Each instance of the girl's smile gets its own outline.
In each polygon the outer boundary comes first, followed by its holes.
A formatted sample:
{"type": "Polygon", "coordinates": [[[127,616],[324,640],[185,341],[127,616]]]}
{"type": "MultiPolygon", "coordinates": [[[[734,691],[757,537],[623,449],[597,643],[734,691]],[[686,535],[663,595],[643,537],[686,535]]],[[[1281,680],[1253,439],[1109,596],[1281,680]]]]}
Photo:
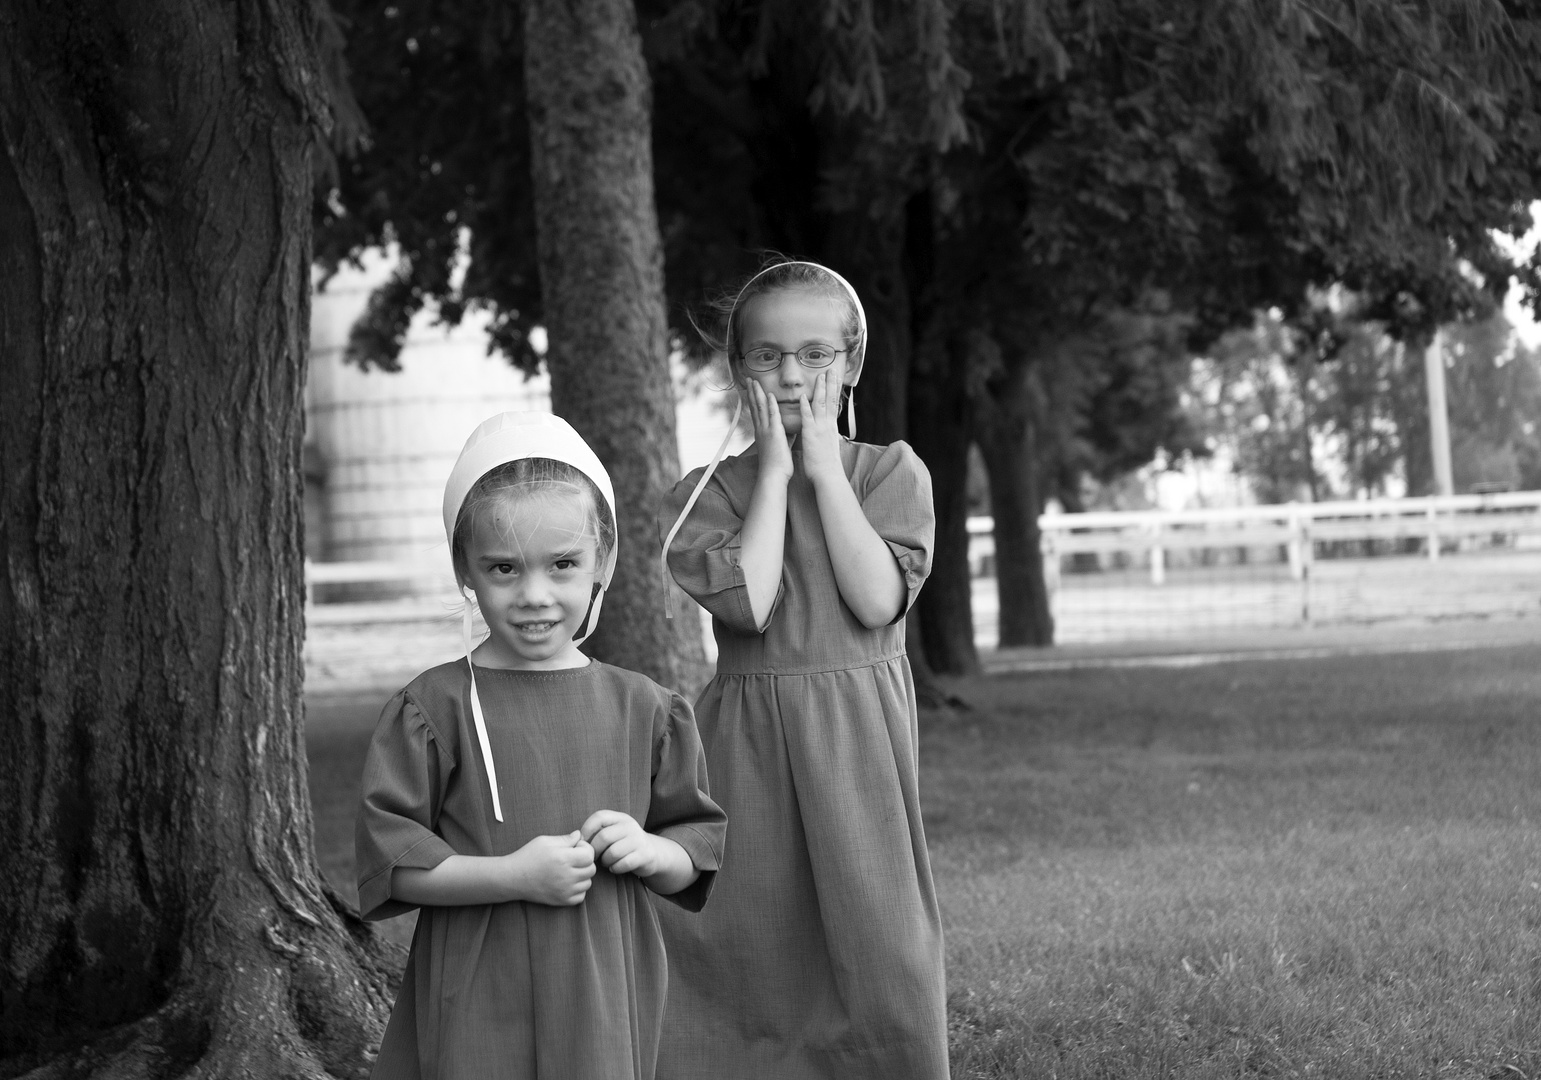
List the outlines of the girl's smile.
{"type": "Polygon", "coordinates": [[[802,430],[798,400],[810,398],[817,375],[828,371],[833,392],[845,384],[846,364],[844,314],[839,304],[806,289],[789,288],[758,294],[743,304],[740,322],[742,336],[741,353],[764,347],[784,353],[780,367],[761,372],[738,363],[738,369],[743,378],[757,382],[768,397],[776,401],[784,428],[789,436],[802,430]],[[810,344],[822,344],[841,351],[829,368],[806,369],[792,353],[810,344]]]}
{"type": "Polygon", "coordinates": [[[562,622],[548,620],[544,621],[520,622],[513,623],[513,627],[523,640],[532,644],[538,644],[546,642],[551,636],[553,631],[561,626],[562,622]]]}

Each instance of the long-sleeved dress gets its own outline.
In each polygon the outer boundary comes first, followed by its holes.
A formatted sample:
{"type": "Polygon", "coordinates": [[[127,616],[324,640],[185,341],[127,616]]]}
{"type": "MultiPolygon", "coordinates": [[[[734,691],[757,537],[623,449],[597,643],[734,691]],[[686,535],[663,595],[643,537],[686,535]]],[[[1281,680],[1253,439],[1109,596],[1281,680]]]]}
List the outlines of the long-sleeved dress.
{"type": "MultiPolygon", "coordinates": [[[[710,910],[690,919],[661,911],[672,969],[658,1080],[937,1080],[948,1075],[942,934],[918,802],[916,707],[901,618],[875,631],[863,627],[839,596],[811,484],[794,447],[780,595],[763,633],[754,626],[740,560],[740,532],[758,474],[756,451],[723,461],[671,545],[667,562],[677,582],[711,613],[719,652],[717,671],[696,707],[714,792],[733,824],[710,910]]],[[[881,446],[844,442],[842,462],[867,519],[893,552],[912,602],[928,571],[935,524],[928,472],[906,443],[881,446]]],[[[671,525],[700,475],[683,479],[665,502],[660,524],[671,525]]]]}
{"type": "MultiPolygon", "coordinates": [[[[538,673],[477,667],[477,683],[499,782],[504,821],[495,820],[470,706],[468,665],[462,660],[426,671],[389,701],[368,751],[356,837],[360,906],[365,918],[386,918],[411,909],[391,894],[391,871],[397,867],[432,868],[453,853],[484,856],[510,853],[537,836],[571,834],[597,809],[619,810],[681,845],[702,872],[695,884],[668,899],[684,911],[699,911],[713,887],[724,839],[724,814],[708,795],[703,755],[689,705],[642,675],[593,661],[584,667],[538,673]]],[[[434,1080],[644,1080],[653,1076],[666,984],[666,962],[657,919],[644,884],[634,875],[614,875],[600,867],[582,904],[561,908],[529,902],[422,908],[401,989],[372,1076],[434,1080]]]]}

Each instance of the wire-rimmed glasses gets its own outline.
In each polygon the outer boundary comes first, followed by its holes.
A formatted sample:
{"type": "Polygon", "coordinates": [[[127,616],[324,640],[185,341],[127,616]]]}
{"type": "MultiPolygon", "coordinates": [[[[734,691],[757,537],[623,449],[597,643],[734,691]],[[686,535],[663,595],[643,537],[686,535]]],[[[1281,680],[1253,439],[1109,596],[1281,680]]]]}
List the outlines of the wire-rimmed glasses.
{"type": "Polygon", "coordinates": [[[744,364],[751,371],[766,372],[777,370],[786,356],[795,356],[802,367],[809,370],[821,370],[830,366],[838,356],[848,351],[819,343],[810,343],[794,351],[782,351],[767,347],[751,349],[740,355],[744,364]]]}

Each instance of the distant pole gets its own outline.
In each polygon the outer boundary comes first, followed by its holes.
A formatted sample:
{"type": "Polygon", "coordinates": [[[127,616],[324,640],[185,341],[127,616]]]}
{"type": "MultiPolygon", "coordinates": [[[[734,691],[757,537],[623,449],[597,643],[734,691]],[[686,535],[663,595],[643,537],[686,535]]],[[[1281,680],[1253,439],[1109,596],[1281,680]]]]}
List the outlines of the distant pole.
{"type": "Polygon", "coordinates": [[[1439,496],[1450,496],[1454,494],[1450,439],[1441,330],[1436,332],[1425,352],[1425,363],[1430,424],[1430,436],[1436,491],[1439,496]]]}

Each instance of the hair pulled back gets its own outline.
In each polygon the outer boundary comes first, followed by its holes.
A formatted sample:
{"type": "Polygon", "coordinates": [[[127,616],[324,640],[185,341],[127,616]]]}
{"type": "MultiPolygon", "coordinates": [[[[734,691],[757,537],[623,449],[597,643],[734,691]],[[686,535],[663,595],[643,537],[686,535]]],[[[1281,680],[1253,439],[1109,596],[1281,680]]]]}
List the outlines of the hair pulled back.
{"type": "Polygon", "coordinates": [[[709,347],[726,355],[731,368],[737,375],[742,354],[742,321],[745,307],[754,297],[786,290],[804,291],[834,302],[842,311],[843,348],[847,351],[847,362],[853,370],[860,370],[866,346],[861,315],[849,290],[833,273],[819,264],[777,257],[760,270],[746,278],[737,290],[724,294],[711,303],[709,308],[719,328],[715,332],[696,327],[709,347]]]}
{"type": "Polygon", "coordinates": [[[467,579],[468,566],[465,554],[471,531],[478,515],[494,505],[512,497],[551,495],[580,496],[586,503],[586,523],[597,543],[597,563],[602,566],[615,544],[616,526],[603,495],[593,481],[580,469],[564,461],[539,457],[528,457],[506,462],[484,473],[469,490],[456,516],[452,542],[452,559],[457,576],[463,581],[467,579]]]}

